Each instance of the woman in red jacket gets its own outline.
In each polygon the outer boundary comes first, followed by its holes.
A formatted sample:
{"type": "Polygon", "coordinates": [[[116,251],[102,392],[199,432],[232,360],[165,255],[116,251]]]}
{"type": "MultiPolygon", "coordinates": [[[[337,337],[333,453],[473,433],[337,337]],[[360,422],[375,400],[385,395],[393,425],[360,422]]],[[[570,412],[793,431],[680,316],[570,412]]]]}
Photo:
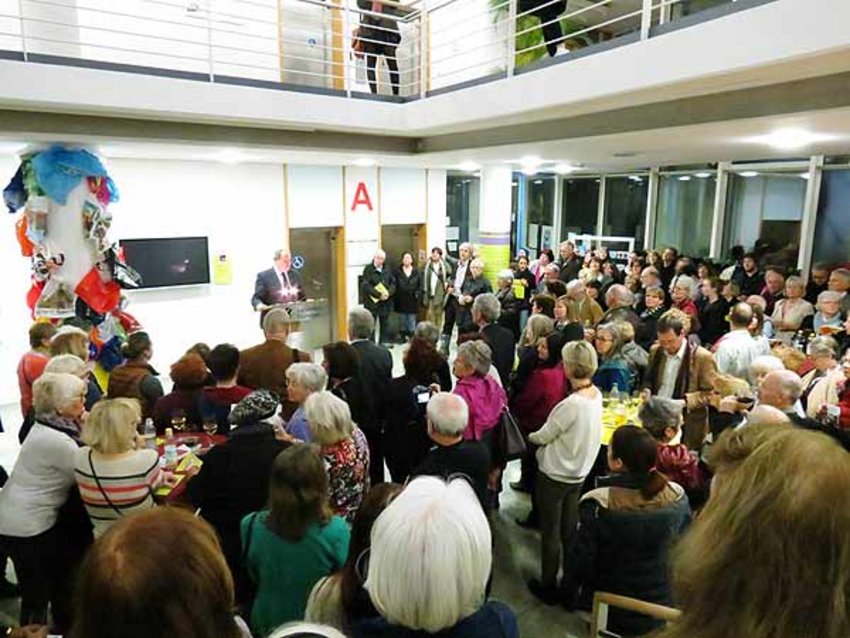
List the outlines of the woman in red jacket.
{"type": "MultiPolygon", "coordinates": [[[[533,370],[527,380],[513,397],[510,403],[511,411],[526,435],[536,431],[544,424],[554,406],[566,397],[568,386],[563,367],[561,353],[566,340],[564,333],[556,331],[540,339],[537,346],[538,357],[533,370]]],[[[521,460],[522,470],[520,482],[511,483],[511,488],[533,494],[537,472],[536,447],[529,443],[526,453],[521,460]]],[[[537,527],[537,513],[533,508],[527,520],[516,522],[525,527],[537,527]]]]}

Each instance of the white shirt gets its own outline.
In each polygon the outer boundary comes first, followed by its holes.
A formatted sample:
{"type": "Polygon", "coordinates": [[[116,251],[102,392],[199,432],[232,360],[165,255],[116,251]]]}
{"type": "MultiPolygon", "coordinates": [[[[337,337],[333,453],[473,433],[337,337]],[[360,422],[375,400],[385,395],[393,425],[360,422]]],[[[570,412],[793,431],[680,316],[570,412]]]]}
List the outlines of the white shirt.
{"type": "Polygon", "coordinates": [[[290,287],[290,281],[287,273],[275,269],[275,271],[281,284],[282,289],[285,291],[290,287]]]}
{"type": "Polygon", "coordinates": [[[67,435],[36,422],[22,446],[10,477],[0,493],[0,534],[17,537],[32,537],[47,531],[53,527],[57,521],[59,508],[66,502],[70,490],[75,484],[74,466],[78,445],[67,435]]]}
{"type": "Polygon", "coordinates": [[[589,398],[577,393],[572,394],[555,406],[541,429],[529,435],[529,439],[532,443],[542,446],[536,454],[540,470],[553,480],[571,484],[582,483],[593,466],[601,446],[602,429],[602,394],[597,389],[595,398],[589,398]]]}
{"type": "Polygon", "coordinates": [[[757,343],[746,329],[738,329],[723,336],[718,343],[714,356],[718,372],[731,375],[744,380],[749,381],[748,373],[750,365],[755,358],[761,354],[761,344],[757,343]]]}
{"type": "Polygon", "coordinates": [[[443,266],[441,262],[433,263],[432,261],[430,273],[431,272],[429,284],[430,292],[430,297],[434,297],[436,293],[436,289],[438,284],[440,280],[440,275],[443,271],[443,266]]]}
{"type": "Polygon", "coordinates": [[[662,382],[656,394],[660,397],[669,399],[673,398],[676,383],[680,370],[682,364],[685,351],[688,346],[688,340],[683,338],[683,342],[676,354],[671,356],[665,350],[664,354],[666,358],[662,382]]]}
{"type": "Polygon", "coordinates": [[[454,286],[454,293],[457,297],[461,295],[461,289],[464,281],[466,277],[467,270],[470,262],[462,262],[458,261],[457,268],[455,275],[454,286]]]}

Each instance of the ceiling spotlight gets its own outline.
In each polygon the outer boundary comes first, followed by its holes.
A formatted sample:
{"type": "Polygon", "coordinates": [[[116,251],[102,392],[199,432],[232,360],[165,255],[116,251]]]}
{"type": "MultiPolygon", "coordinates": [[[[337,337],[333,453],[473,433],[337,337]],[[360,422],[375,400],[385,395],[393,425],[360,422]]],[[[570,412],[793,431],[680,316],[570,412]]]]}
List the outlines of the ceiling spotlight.
{"type": "Polygon", "coordinates": [[[705,179],[708,178],[712,176],[712,172],[699,172],[694,174],[694,176],[701,179],[705,179]]]}
{"type": "Polygon", "coordinates": [[[678,180],[684,182],[691,181],[692,177],[689,175],[682,175],[678,177],[678,180]]]}
{"type": "Polygon", "coordinates": [[[759,175],[760,174],[756,171],[743,171],[738,174],[742,177],[749,178],[754,177],[759,175]]]}
{"type": "Polygon", "coordinates": [[[835,136],[808,131],[803,129],[788,128],[774,131],[768,134],[752,137],[747,140],[752,143],[764,144],[779,150],[794,150],[806,147],[817,142],[833,140],[835,136]]]}
{"type": "Polygon", "coordinates": [[[237,149],[229,148],[224,148],[210,155],[209,159],[230,165],[233,165],[249,161],[255,158],[237,149]]]}
{"type": "Polygon", "coordinates": [[[580,169],[579,167],[564,163],[560,163],[555,165],[553,169],[556,174],[562,175],[566,175],[574,172],[580,169]]]}
{"type": "Polygon", "coordinates": [[[524,172],[531,170],[536,171],[544,161],[540,158],[535,156],[525,156],[520,159],[519,163],[524,172]]]}
{"type": "Polygon", "coordinates": [[[458,166],[459,170],[466,172],[474,172],[480,169],[478,164],[472,161],[465,161],[458,166]]]}
{"type": "Polygon", "coordinates": [[[377,162],[374,158],[359,158],[354,161],[355,166],[366,168],[376,166],[377,162]]]}

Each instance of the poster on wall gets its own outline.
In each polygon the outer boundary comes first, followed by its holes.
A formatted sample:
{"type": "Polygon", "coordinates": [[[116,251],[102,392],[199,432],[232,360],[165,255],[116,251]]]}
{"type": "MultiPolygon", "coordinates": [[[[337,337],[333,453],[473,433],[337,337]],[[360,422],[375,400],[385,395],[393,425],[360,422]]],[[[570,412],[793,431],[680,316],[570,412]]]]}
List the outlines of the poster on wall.
{"type": "Polygon", "coordinates": [[[541,249],[552,248],[553,226],[541,226],[541,238],[540,247],[541,249]]]}
{"type": "Polygon", "coordinates": [[[226,253],[219,253],[214,257],[213,272],[213,283],[216,285],[231,285],[233,280],[232,265],[231,261],[226,253]]]}
{"type": "Polygon", "coordinates": [[[528,247],[536,249],[538,246],[539,228],[537,224],[531,223],[528,226],[528,232],[527,243],[528,247]]]}
{"type": "Polygon", "coordinates": [[[446,239],[450,240],[459,241],[459,226],[446,226],[446,239]]]}

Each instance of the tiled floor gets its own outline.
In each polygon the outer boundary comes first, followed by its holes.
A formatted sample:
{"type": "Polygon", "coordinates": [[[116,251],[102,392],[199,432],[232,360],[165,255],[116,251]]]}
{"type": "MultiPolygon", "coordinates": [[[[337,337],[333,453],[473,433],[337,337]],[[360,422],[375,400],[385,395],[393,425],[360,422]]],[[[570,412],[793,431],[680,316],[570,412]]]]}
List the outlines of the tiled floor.
{"type": "MultiPolygon", "coordinates": [[[[519,479],[519,463],[515,462],[509,465],[504,477],[505,488],[502,493],[500,511],[493,515],[492,524],[495,556],[492,597],[510,605],[518,617],[521,634],[524,638],[585,638],[588,634],[588,625],[575,614],[567,612],[561,608],[545,606],[532,597],[526,587],[526,580],[539,575],[539,533],[519,528],[514,522],[517,517],[525,518],[530,507],[529,496],[512,491],[507,483],[519,479]]],[[[18,450],[17,437],[20,414],[16,405],[0,406],[0,415],[6,428],[5,434],[0,435],[0,462],[10,473],[18,450]]],[[[3,600],[0,604],[0,623],[13,622],[17,617],[17,601],[3,600]]],[[[393,350],[395,376],[403,374],[401,362],[402,348],[396,346],[393,350]]]]}

